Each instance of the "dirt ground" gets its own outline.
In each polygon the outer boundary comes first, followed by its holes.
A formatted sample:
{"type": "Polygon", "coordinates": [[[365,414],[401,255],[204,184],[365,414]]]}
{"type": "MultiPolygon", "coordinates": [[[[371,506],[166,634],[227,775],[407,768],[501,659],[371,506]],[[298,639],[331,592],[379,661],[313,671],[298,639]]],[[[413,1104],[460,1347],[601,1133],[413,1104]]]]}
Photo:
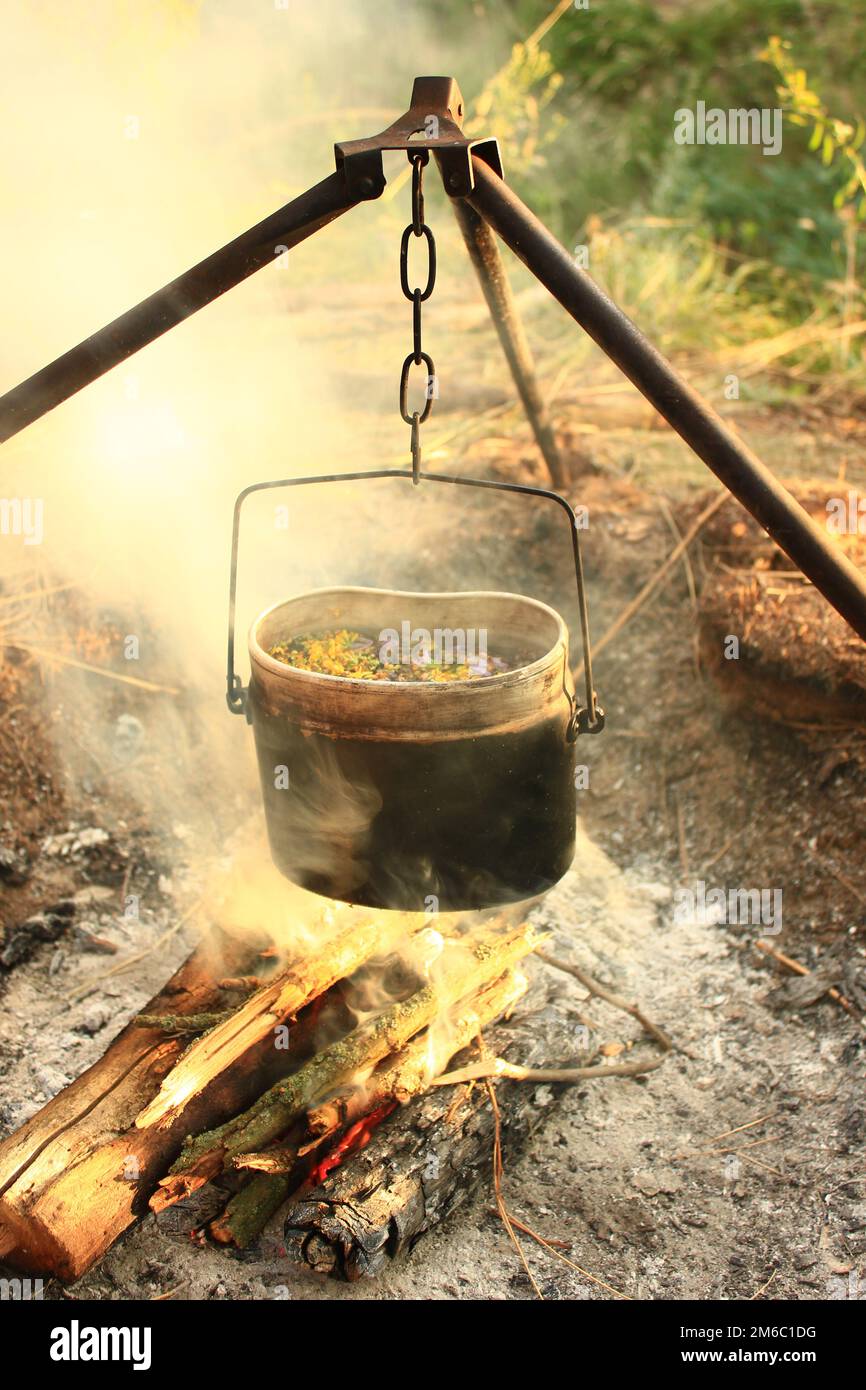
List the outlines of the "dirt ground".
{"type": "MultiPolygon", "coordinates": [[[[514,1213],[546,1237],[566,1242],[571,1267],[525,1240],[526,1255],[546,1298],[730,1299],[863,1299],[866,1295],[866,1181],[863,1177],[866,876],[863,843],[863,779],[855,761],[833,760],[791,729],[728,703],[707,671],[685,573],[680,567],[597,661],[596,682],[609,718],[606,733],[588,742],[578,850],[572,871],[536,911],[556,935],[556,950],[634,999],[675,1038],[676,1050],[659,1070],[639,1079],[586,1084],[543,1096],[545,1117],[524,1153],[506,1156],[506,1196],[514,1213]],[[698,878],[709,888],[782,890],[781,924],[733,923],[687,914],[678,895],[698,878]],[[794,977],[756,948],[759,940],[822,973],[823,997],[808,1004],[789,986],[794,977]],[[852,1001],[853,1017],[825,994],[831,983],[852,1001]]],[[[100,1055],[117,1031],[187,954],[194,938],[185,930],[163,940],[178,918],[177,887],[166,878],[177,853],[147,825],[111,820],[99,787],[55,787],[35,776],[26,671],[7,673],[3,727],[5,887],[0,990],[0,1123],[6,1135],[100,1055]],[[141,921],[127,923],[119,908],[131,876],[145,892],[141,921]],[[73,907],[50,912],[79,893],[73,907]]],[[[279,1256],[279,1220],[250,1254],[233,1256],[173,1239],[147,1217],[65,1296],[88,1299],[173,1295],[179,1298],[530,1298],[535,1296],[493,1208],[491,1190],[483,1190],[386,1276],[351,1288],[289,1269],[279,1256]]],[[[664,489],[673,517],[692,504],[706,477],[666,467],[668,437],[638,421],[592,433],[584,418],[580,440],[595,470],[574,492],[591,506],[586,551],[596,637],[605,630],[674,543],[658,500],[664,489]]],[[[490,541],[484,557],[502,587],[524,588],[569,610],[568,573],[556,560],[548,520],[539,518],[528,532],[505,511],[477,513],[490,541]]],[[[838,422],[808,424],[799,470],[834,476],[851,443],[838,422]]],[[[512,471],[533,457],[519,436],[509,447],[493,439],[467,449],[467,462],[512,471]]],[[[610,1042],[636,1037],[632,1021],[595,1002],[589,1009],[610,1042]]],[[[757,415],[749,435],[766,457],[778,435],[757,415]]],[[[419,575],[432,556],[421,545],[415,558],[419,575]]]]}

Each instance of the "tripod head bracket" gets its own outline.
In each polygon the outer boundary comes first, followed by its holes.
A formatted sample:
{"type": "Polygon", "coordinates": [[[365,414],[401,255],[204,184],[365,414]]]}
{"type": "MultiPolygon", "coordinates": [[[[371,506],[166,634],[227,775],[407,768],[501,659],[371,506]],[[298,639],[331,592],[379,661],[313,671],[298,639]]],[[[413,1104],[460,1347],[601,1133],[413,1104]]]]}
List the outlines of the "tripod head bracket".
{"type": "Polygon", "coordinates": [[[472,154],[478,155],[502,178],[503,172],[498,143],[495,139],[474,140],[464,135],[461,124],[464,113],[464,103],[458,84],[452,77],[434,77],[415,78],[409,110],[383,132],[363,139],[337,143],[335,149],[336,169],[342,172],[349,192],[364,199],[373,199],[380,196],[385,186],[382,156],[384,151],[405,151],[409,156],[419,149],[434,151],[440,164],[446,189],[454,197],[467,197],[474,189],[472,154]]]}

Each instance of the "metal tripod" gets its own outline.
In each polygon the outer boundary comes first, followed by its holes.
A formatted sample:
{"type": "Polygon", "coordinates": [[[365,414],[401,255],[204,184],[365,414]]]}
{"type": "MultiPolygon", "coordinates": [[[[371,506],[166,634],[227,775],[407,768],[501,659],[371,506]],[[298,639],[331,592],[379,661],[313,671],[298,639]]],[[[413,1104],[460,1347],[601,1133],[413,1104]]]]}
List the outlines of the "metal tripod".
{"type": "Polygon", "coordinates": [[[728,488],[859,635],[866,638],[866,579],[757,457],[727,427],[607,297],[505,183],[496,140],[471,140],[462,133],[463,103],[456,81],[445,77],[422,77],[415,80],[410,109],[381,135],[335,145],[336,172],[192,268],[0,398],[0,440],[7,439],[186,318],[354,206],[379,197],[385,186],[382,152],[427,150],[434,155],[481,283],[519,393],[555,486],[566,481],[493,234],[497,233],[728,488]]]}

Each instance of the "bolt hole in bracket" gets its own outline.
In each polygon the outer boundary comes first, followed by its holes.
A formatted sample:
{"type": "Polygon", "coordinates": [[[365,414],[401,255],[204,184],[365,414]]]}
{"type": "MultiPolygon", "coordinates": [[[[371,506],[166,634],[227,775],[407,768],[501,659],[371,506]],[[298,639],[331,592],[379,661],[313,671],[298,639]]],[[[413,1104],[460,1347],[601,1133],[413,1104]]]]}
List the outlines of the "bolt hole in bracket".
{"type": "Polygon", "coordinates": [[[385,180],[382,155],[386,151],[405,151],[408,157],[419,150],[436,151],[446,189],[452,197],[467,197],[474,189],[472,155],[478,156],[502,178],[503,171],[498,142],[494,139],[474,140],[464,135],[461,125],[465,107],[458,84],[449,77],[421,77],[414,80],[410,109],[379,135],[335,144],[336,169],[343,174],[349,194],[366,199],[377,199],[385,189],[385,180]]]}

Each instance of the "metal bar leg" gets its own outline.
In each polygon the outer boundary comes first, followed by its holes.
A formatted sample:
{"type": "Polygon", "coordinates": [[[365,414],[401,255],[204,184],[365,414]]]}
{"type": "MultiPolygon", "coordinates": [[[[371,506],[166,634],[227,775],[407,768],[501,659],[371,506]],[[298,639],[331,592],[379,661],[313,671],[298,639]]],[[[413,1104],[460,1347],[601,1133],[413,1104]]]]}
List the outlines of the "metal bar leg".
{"type": "Polygon", "coordinates": [[[525,412],[555,488],[563,489],[569,484],[565,468],[539,387],[531,354],[495,238],[489,226],[463,199],[453,198],[451,202],[472,263],[475,269],[504,353],[525,412]]]}
{"type": "Polygon", "coordinates": [[[702,459],[860,636],[866,639],[866,579],[768,469],[689,386],[602,291],[496,173],[474,155],[475,187],[469,202],[702,459]]]}
{"type": "Polygon", "coordinates": [[[349,194],[343,174],[334,173],[89,337],[0,398],[0,443],[13,435],[267,264],[284,248],[290,249],[374,192],[349,194]]]}

